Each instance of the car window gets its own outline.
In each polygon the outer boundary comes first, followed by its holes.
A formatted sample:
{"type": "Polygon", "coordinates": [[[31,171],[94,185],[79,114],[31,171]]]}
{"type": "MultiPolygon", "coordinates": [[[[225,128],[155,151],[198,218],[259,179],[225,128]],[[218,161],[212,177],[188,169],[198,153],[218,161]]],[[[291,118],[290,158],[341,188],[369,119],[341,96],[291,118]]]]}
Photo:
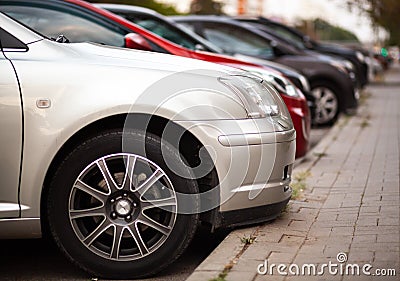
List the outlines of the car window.
{"type": "Polygon", "coordinates": [[[264,25],[261,25],[261,30],[266,29],[266,31],[270,30],[278,35],[291,42],[298,48],[302,49],[306,49],[306,48],[302,39],[292,33],[284,28],[278,26],[262,27],[264,25]]]}
{"type": "Polygon", "coordinates": [[[162,21],[155,18],[150,18],[145,16],[139,15],[120,13],[116,12],[121,16],[158,35],[163,38],[168,40],[174,43],[189,49],[194,50],[196,49],[196,45],[200,44],[182,32],[177,28],[162,21]]]}
{"type": "Polygon", "coordinates": [[[81,16],[59,10],[47,8],[41,7],[13,6],[0,6],[1,11],[50,38],[56,38],[61,34],[67,37],[71,42],[87,42],[87,41],[120,47],[124,46],[124,36],[126,32],[119,30],[114,30],[104,25],[89,20],[81,16]]]}
{"type": "Polygon", "coordinates": [[[274,56],[273,49],[268,40],[249,32],[245,29],[238,27],[239,26],[228,25],[221,23],[203,23],[203,33],[205,38],[224,50],[228,53],[232,54],[236,53],[263,58],[270,58],[274,56]]]}

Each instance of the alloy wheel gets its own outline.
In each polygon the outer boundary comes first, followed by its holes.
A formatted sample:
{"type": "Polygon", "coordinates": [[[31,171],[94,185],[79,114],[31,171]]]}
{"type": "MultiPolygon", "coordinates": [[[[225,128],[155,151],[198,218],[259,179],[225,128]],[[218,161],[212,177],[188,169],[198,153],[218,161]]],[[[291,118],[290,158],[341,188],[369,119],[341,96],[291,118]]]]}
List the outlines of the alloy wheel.
{"type": "Polygon", "coordinates": [[[315,121],[316,124],[328,124],[334,120],[338,113],[338,100],[336,96],[333,91],[328,88],[324,87],[317,87],[312,90],[312,93],[316,100],[315,121]]]}
{"type": "Polygon", "coordinates": [[[97,255],[107,259],[122,261],[140,259],[156,251],[168,238],[175,224],[177,207],[177,199],[173,185],[164,171],[152,161],[144,157],[134,154],[120,153],[106,156],[96,160],[87,166],[80,174],[76,180],[70,193],[69,204],[69,219],[73,229],[80,242],[97,255]]]}

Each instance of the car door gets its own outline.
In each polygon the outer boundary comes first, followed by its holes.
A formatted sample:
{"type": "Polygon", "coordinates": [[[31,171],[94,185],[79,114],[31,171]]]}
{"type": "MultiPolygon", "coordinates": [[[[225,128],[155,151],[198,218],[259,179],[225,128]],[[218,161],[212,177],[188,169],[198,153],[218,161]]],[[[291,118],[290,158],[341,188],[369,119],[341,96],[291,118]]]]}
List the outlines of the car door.
{"type": "Polygon", "coordinates": [[[17,77],[11,61],[7,59],[7,52],[14,51],[21,51],[21,47],[20,42],[7,32],[0,28],[0,125],[0,212],[0,218],[14,218],[20,216],[20,209],[18,197],[19,180],[22,155],[23,133],[23,116],[21,102],[21,97],[17,77]]]}

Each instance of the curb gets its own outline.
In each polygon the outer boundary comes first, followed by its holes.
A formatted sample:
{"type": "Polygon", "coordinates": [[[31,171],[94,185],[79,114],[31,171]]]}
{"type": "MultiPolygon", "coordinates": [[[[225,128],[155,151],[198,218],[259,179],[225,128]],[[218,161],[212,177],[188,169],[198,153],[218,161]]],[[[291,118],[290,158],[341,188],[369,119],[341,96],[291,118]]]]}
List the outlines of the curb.
{"type": "MultiPolygon", "coordinates": [[[[229,233],[227,236],[213,251],[194,271],[185,281],[200,281],[213,280],[219,278],[223,281],[226,274],[232,268],[239,258],[246,250],[249,245],[242,242],[241,238],[245,237],[252,238],[257,236],[259,226],[257,225],[251,227],[236,229],[229,233]]],[[[335,124],[314,148],[311,149],[305,157],[295,164],[293,174],[302,171],[309,171],[321,158],[338,135],[348,122],[349,116],[341,115],[335,124]]]]}

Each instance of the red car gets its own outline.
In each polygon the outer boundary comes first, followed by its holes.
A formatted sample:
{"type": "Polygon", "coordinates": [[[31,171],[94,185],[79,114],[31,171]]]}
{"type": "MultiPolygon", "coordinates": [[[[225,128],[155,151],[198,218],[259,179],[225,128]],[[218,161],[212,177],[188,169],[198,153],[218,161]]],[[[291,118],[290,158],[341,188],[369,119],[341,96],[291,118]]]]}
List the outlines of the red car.
{"type": "Polygon", "coordinates": [[[52,37],[62,34],[73,42],[89,41],[128,48],[169,53],[175,55],[217,63],[252,71],[257,73],[266,78],[263,74],[268,73],[270,80],[281,95],[287,106],[294,124],[297,136],[296,141],[296,157],[303,157],[309,149],[309,138],[311,122],[309,109],[304,95],[280,73],[267,67],[235,59],[228,56],[187,49],[160,37],[119,16],[84,1],[78,0],[34,1],[17,0],[8,2],[10,7],[34,7],[34,11],[26,9],[7,10],[8,1],[2,4],[1,10],[23,23],[47,36],[52,37]],[[60,12],[80,17],[75,23],[65,22],[65,18],[60,16],[60,12]],[[41,17],[49,17],[50,24],[42,24],[41,17]],[[46,10],[42,14],[39,9],[46,10]],[[74,24],[80,25],[74,28],[74,24]]]}

